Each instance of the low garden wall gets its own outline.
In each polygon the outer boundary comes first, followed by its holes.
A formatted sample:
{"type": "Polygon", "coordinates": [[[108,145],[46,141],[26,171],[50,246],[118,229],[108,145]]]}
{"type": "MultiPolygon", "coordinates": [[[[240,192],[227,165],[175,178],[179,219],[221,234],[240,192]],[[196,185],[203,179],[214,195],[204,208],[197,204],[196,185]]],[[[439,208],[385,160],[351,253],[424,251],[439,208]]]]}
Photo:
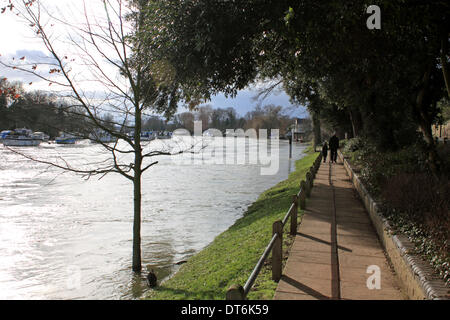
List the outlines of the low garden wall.
{"type": "Polygon", "coordinates": [[[376,230],[379,238],[391,262],[400,281],[402,288],[410,299],[419,300],[448,300],[450,297],[450,290],[442,279],[434,273],[432,267],[418,255],[413,253],[414,244],[410,242],[408,238],[400,234],[393,234],[393,233],[388,221],[384,218],[378,208],[378,204],[372,198],[358,176],[340,151],[339,155],[354,186],[358,192],[362,200],[376,230]]]}

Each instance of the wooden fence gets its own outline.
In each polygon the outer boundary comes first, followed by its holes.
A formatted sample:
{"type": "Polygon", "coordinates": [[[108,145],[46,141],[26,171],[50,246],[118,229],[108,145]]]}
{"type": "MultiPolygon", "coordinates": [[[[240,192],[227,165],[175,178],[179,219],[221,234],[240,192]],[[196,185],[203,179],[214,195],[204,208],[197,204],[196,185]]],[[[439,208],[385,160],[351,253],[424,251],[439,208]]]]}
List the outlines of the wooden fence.
{"type": "Polygon", "coordinates": [[[236,285],[231,286],[227,291],[226,296],[226,300],[245,300],[257,277],[263,266],[265,261],[272,251],[272,279],[277,282],[281,279],[282,271],[282,252],[283,230],[290,217],[290,234],[296,236],[298,224],[298,208],[304,211],[306,198],[310,196],[314,178],[321,163],[322,157],[321,152],[306,174],[306,181],[302,180],[300,183],[300,191],[292,196],[293,201],[283,220],[278,220],[273,223],[272,233],[272,237],[270,241],[253,270],[244,286],[236,285]]]}

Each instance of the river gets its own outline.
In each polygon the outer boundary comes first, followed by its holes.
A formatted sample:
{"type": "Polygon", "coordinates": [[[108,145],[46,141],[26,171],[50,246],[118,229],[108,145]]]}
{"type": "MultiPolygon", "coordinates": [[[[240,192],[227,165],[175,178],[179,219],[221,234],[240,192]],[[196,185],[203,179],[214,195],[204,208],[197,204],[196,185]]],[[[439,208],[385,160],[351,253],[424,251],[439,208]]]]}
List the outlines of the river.
{"type": "MultiPolygon", "coordinates": [[[[279,140],[279,168],[275,175],[261,175],[261,163],[228,164],[180,162],[178,156],[161,156],[156,159],[160,162],[145,172],[143,180],[142,213],[142,249],[143,275],[134,275],[131,270],[133,203],[132,182],[117,174],[110,174],[100,179],[93,177],[87,180],[73,173],[63,171],[28,159],[11,151],[0,145],[0,299],[135,299],[141,297],[149,289],[144,281],[147,270],[154,269],[160,281],[166,279],[175,273],[179,267],[176,263],[187,259],[210,243],[214,238],[233,224],[260,193],[286,178],[294,165],[294,160],[288,159],[289,147],[287,141],[279,140]]],[[[43,143],[38,147],[27,147],[13,149],[36,158],[57,161],[64,159],[66,163],[81,165],[85,162],[97,162],[107,157],[100,146],[84,141],[75,145],[60,145],[43,143]]],[[[300,144],[293,144],[293,159],[300,159],[306,146],[300,144]]],[[[257,147],[257,140],[247,139],[247,151],[257,147]]],[[[227,155],[238,152],[231,148],[226,150],[227,155]]],[[[205,156],[200,152],[191,156],[197,158],[205,156]]]]}

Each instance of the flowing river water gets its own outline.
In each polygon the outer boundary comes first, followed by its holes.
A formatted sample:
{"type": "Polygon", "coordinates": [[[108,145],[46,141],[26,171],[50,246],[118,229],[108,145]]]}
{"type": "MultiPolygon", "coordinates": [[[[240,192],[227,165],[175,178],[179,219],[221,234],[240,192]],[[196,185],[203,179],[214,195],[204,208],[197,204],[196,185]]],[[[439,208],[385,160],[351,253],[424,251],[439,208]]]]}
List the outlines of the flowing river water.
{"type": "MultiPolygon", "coordinates": [[[[289,160],[289,146],[287,141],[279,140],[279,168],[274,175],[261,175],[261,163],[250,163],[238,164],[230,162],[226,164],[180,161],[180,156],[158,156],[159,163],[149,169],[144,175],[142,185],[142,251],[143,273],[135,276],[131,269],[133,207],[132,182],[117,174],[111,174],[100,179],[93,177],[87,180],[77,175],[30,160],[0,145],[0,299],[134,299],[142,297],[148,289],[145,280],[146,271],[153,268],[160,281],[166,279],[175,273],[179,267],[176,263],[186,260],[207,245],[218,235],[227,229],[239,218],[260,193],[286,178],[293,168],[295,160],[302,157],[306,146],[294,143],[292,160],[289,160]]],[[[85,163],[100,162],[110,156],[101,151],[103,147],[84,141],[75,145],[60,145],[43,143],[38,147],[26,147],[13,149],[34,158],[49,160],[81,166],[85,163]]],[[[246,139],[246,153],[259,149],[257,140],[246,139]]],[[[209,156],[204,154],[206,148],[190,156],[197,159],[209,156]]],[[[223,148],[223,144],[220,139],[207,148],[223,148]]],[[[227,148],[224,154],[229,155],[238,152],[233,148],[227,148]]],[[[220,138],[229,141],[242,138],[220,138]]]]}

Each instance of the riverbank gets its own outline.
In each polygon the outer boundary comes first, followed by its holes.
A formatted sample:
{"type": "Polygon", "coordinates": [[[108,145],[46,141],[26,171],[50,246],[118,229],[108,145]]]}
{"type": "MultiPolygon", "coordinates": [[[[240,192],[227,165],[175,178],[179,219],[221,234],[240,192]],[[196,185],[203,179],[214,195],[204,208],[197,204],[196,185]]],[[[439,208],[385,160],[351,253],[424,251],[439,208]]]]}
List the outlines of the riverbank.
{"type": "MultiPolygon", "coordinates": [[[[288,178],[262,193],[256,201],[248,208],[243,217],[238,220],[227,230],[215,238],[213,242],[197,254],[190,258],[171,279],[167,280],[148,294],[146,299],[165,300],[190,299],[200,300],[213,299],[225,299],[226,290],[233,284],[239,283],[244,284],[270,239],[272,235],[272,222],[282,218],[292,203],[292,195],[298,192],[300,180],[304,179],[305,175],[316,158],[317,154],[309,150],[304,157],[296,161],[296,170],[290,174],[288,178]]],[[[276,288],[277,284],[271,280],[270,261],[268,261],[258,277],[254,286],[248,295],[248,299],[272,299],[276,288]]],[[[287,236],[283,247],[286,251],[292,242],[292,238],[287,236]]]]}

